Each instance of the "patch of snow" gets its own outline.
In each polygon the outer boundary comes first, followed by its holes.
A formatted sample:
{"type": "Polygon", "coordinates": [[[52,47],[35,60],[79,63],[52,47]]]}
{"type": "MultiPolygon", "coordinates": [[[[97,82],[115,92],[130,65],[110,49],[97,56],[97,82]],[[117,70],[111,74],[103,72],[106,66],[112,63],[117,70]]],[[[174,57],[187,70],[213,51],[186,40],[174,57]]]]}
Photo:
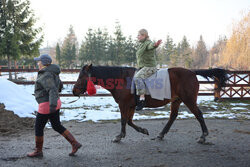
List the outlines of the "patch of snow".
{"type": "Polygon", "coordinates": [[[248,110],[248,109],[241,107],[234,107],[230,109],[237,110],[248,110]]]}
{"type": "Polygon", "coordinates": [[[14,83],[4,78],[0,78],[0,103],[4,103],[5,106],[7,110],[11,110],[12,111],[20,117],[33,117],[35,116],[31,114],[35,111],[37,111],[38,105],[36,101],[34,96],[24,90],[14,83]]]}

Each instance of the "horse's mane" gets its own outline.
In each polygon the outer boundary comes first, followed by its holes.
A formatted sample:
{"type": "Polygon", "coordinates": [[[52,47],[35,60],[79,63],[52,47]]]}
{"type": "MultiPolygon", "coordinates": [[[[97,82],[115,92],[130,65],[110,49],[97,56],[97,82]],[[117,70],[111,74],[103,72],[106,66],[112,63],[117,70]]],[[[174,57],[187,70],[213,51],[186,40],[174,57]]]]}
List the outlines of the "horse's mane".
{"type": "Polygon", "coordinates": [[[105,79],[110,78],[121,78],[128,77],[133,75],[136,69],[137,68],[132,67],[128,67],[114,66],[92,66],[92,74],[94,74],[96,76],[102,76],[100,77],[105,79]]]}

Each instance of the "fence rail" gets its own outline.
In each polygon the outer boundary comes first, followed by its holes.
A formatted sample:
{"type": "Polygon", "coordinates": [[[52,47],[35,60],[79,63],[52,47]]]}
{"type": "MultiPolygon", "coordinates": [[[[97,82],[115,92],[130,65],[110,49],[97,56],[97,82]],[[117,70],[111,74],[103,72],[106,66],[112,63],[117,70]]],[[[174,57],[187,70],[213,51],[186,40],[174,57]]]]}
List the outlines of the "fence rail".
{"type": "MultiPolygon", "coordinates": [[[[36,69],[6,69],[0,68],[0,73],[3,72],[37,72],[40,70],[36,69]]],[[[80,72],[80,69],[61,69],[61,72],[68,72],[75,73],[80,72]]]]}
{"type": "Polygon", "coordinates": [[[229,78],[228,83],[225,88],[225,89],[220,91],[220,93],[219,98],[224,99],[250,99],[250,71],[229,71],[229,78]]]}
{"type": "MultiPolygon", "coordinates": [[[[198,96],[214,96],[216,100],[217,99],[250,99],[250,71],[228,71],[229,76],[229,80],[224,90],[218,91],[218,82],[215,78],[215,81],[199,81],[199,84],[214,84],[214,92],[210,93],[205,92],[199,92],[198,96]]],[[[38,72],[38,69],[21,69],[15,68],[17,69],[11,69],[1,68],[1,65],[0,67],[0,74],[1,76],[1,72],[38,72]]],[[[32,85],[36,82],[32,81],[27,81],[13,80],[14,83],[21,85],[32,85]]],[[[76,73],[80,72],[80,69],[61,69],[61,72],[68,73],[76,73]]],[[[63,84],[67,85],[70,84],[74,84],[77,82],[73,81],[63,81],[63,84]]],[[[68,97],[73,96],[73,94],[60,94],[60,96],[68,97]]],[[[94,96],[111,96],[111,94],[98,94],[94,96]]],[[[83,95],[81,96],[85,96],[87,95],[83,95]]]]}

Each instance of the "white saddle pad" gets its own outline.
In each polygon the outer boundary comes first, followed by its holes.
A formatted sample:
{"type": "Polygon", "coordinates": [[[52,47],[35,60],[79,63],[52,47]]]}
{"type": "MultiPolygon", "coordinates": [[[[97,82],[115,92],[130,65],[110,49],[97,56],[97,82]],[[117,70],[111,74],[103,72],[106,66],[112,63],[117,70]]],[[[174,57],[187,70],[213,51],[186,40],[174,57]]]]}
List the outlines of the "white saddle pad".
{"type": "MultiPolygon", "coordinates": [[[[149,95],[153,98],[158,100],[171,99],[171,87],[170,82],[169,73],[167,68],[163,69],[158,70],[155,74],[154,74],[145,80],[146,90],[146,94],[149,95]]],[[[133,94],[134,92],[133,85],[131,91],[133,94]]]]}

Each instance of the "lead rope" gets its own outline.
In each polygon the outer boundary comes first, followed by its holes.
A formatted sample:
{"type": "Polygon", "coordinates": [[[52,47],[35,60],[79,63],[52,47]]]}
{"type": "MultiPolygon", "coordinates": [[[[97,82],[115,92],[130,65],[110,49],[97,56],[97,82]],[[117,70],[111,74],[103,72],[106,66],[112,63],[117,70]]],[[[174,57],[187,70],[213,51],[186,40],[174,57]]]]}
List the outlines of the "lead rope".
{"type": "MultiPolygon", "coordinates": [[[[79,100],[80,98],[80,94],[77,99],[69,102],[67,103],[62,102],[62,104],[70,104],[75,102],[79,100]]],[[[85,97],[84,98],[85,100],[85,97]]]]}
{"type": "Polygon", "coordinates": [[[67,103],[62,102],[62,104],[70,104],[75,102],[79,100],[80,98],[80,94],[77,99],[69,102],[67,103]]]}
{"type": "MultiPolygon", "coordinates": [[[[62,104],[70,104],[75,102],[79,100],[80,99],[80,95],[79,94],[78,99],[71,101],[67,103],[62,102],[62,104]]],[[[88,74],[88,76],[89,78],[87,79],[91,81],[91,74],[88,74]]],[[[85,97],[84,98],[85,100],[85,97]]]]}

